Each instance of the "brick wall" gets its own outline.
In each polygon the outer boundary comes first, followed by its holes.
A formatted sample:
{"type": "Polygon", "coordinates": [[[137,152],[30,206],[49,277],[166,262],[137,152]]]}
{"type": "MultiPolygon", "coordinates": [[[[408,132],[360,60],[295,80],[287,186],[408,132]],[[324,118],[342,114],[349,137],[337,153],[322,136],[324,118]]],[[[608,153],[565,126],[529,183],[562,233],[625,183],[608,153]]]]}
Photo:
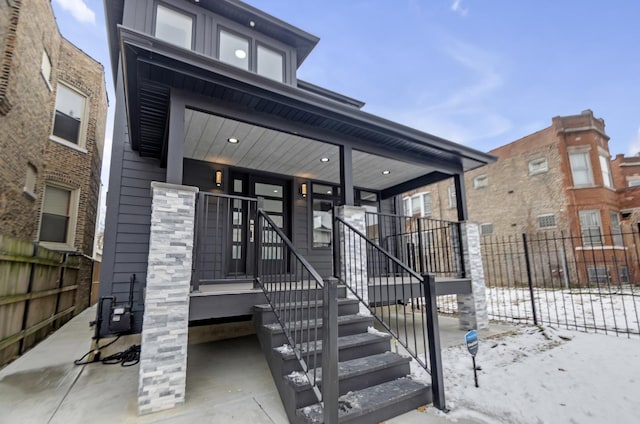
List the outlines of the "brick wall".
{"type": "MultiPolygon", "coordinates": [[[[103,66],[61,37],[49,1],[37,0],[12,1],[12,8],[4,0],[0,8],[0,30],[3,34],[0,50],[5,53],[0,71],[0,104],[3,96],[8,107],[0,108],[0,212],[0,233],[28,241],[37,240],[44,189],[47,182],[55,182],[78,192],[77,215],[73,245],[75,251],[88,256],[92,256],[95,225],[97,219],[102,158],[107,108],[106,91],[103,66]],[[59,80],[86,96],[87,110],[85,114],[82,149],[77,149],[51,140],[56,94],[59,80]],[[32,194],[24,191],[28,166],[36,170],[36,181],[32,194]],[[49,56],[52,68],[49,82],[41,73],[43,51],[49,56]],[[5,36],[12,28],[10,22],[14,23],[15,38],[5,36]]],[[[91,279],[90,261],[83,261],[81,288],[78,292],[79,304],[87,306],[91,279]]]]}

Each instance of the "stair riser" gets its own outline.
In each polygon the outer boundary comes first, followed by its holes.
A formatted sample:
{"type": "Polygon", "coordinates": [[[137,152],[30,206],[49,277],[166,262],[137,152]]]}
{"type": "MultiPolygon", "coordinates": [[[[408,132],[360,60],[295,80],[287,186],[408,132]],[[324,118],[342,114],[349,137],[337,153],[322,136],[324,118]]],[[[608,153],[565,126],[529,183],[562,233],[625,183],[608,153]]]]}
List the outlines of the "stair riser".
{"type": "MultiPolygon", "coordinates": [[[[289,321],[298,321],[310,319],[316,319],[316,313],[318,319],[322,319],[322,309],[313,307],[309,308],[305,307],[291,310],[281,310],[280,313],[283,318],[289,321]]],[[[257,322],[263,324],[270,324],[276,322],[276,318],[274,312],[270,311],[255,311],[257,322]]],[[[347,304],[338,304],[338,316],[357,314],[359,310],[358,304],[353,304],[347,303],[347,304]]]]}
{"type": "MultiPolygon", "coordinates": [[[[419,392],[414,396],[410,397],[399,402],[357,417],[345,420],[340,420],[340,423],[349,424],[364,424],[379,423],[407,412],[422,406],[427,405],[432,403],[432,393],[426,386],[424,391],[419,392]]],[[[298,416],[295,421],[289,420],[298,424],[306,424],[306,420],[301,420],[298,416]]]]}
{"type": "MultiPolygon", "coordinates": [[[[400,378],[410,373],[410,367],[407,362],[398,364],[379,370],[372,371],[367,373],[349,378],[341,378],[339,381],[339,395],[343,395],[349,392],[358,390],[400,378]]],[[[297,392],[294,387],[288,387],[291,391],[291,395],[295,400],[292,402],[296,409],[315,404],[317,400],[312,390],[309,385],[308,388],[297,392]]]]}
{"type": "MultiPolygon", "coordinates": [[[[343,336],[356,334],[366,332],[368,327],[372,325],[371,321],[359,321],[357,322],[351,322],[339,324],[338,332],[338,336],[343,336]]],[[[321,326],[317,331],[313,330],[309,332],[305,331],[301,333],[299,332],[296,333],[297,343],[302,343],[308,340],[316,340],[316,333],[318,339],[322,339],[323,335],[323,330],[321,326]]],[[[278,332],[267,338],[269,348],[278,347],[289,343],[283,332],[278,332]]]]}
{"type": "MultiPolygon", "coordinates": [[[[350,346],[346,348],[339,348],[339,361],[345,361],[349,360],[386,352],[390,350],[390,344],[388,339],[380,338],[380,341],[363,345],[354,346],[350,346]]],[[[274,353],[274,364],[278,364],[278,369],[280,369],[283,376],[299,369],[299,364],[297,359],[282,359],[282,357],[276,353],[274,353]]],[[[320,367],[322,363],[322,352],[318,352],[316,358],[312,355],[308,363],[310,368],[320,367]]]]}

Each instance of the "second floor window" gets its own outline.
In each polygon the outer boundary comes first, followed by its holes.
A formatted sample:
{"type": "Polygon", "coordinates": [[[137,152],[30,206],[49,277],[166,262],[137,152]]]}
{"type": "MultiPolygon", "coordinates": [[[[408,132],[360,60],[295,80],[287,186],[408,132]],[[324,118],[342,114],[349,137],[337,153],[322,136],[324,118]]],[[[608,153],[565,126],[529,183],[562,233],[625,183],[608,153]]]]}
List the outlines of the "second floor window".
{"type": "Polygon", "coordinates": [[[478,176],[474,178],[473,183],[475,189],[486,187],[488,186],[488,176],[485,174],[478,176]]]}
{"type": "Polygon", "coordinates": [[[284,59],[283,54],[258,44],[257,51],[257,73],[266,77],[280,82],[284,81],[284,59]]]}
{"type": "Polygon", "coordinates": [[[604,155],[600,155],[599,158],[602,176],[604,186],[609,188],[613,188],[613,185],[609,163],[609,158],[604,155]]]}
{"type": "Polygon", "coordinates": [[[193,17],[164,6],[158,4],[156,16],[155,36],[162,40],[187,49],[192,49],[193,17]]]}
{"type": "Polygon", "coordinates": [[[223,30],[221,30],[219,34],[219,60],[234,66],[245,70],[249,70],[250,48],[250,44],[249,39],[223,30]]]}
{"type": "Polygon", "coordinates": [[[449,184],[448,189],[449,208],[455,208],[457,204],[455,187],[454,185],[450,185],[449,184]]]}
{"type": "Polygon", "coordinates": [[[55,107],[55,115],[52,135],[58,139],[73,143],[77,145],[81,145],[82,122],[84,117],[86,99],[81,94],[62,84],[58,84],[55,107]]]}
{"type": "Polygon", "coordinates": [[[573,179],[574,186],[593,186],[593,180],[588,150],[581,152],[574,152],[569,154],[570,165],[573,179]]]}

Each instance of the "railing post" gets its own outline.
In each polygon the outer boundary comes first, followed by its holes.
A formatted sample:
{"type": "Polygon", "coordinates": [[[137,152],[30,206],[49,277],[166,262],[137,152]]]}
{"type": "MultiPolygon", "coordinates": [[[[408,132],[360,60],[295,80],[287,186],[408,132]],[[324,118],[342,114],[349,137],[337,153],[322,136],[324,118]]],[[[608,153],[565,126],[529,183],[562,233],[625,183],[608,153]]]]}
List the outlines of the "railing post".
{"type": "Polygon", "coordinates": [[[422,280],[424,288],[425,298],[425,310],[427,325],[427,331],[430,367],[432,380],[433,403],[435,407],[445,412],[448,411],[446,407],[445,399],[441,349],[437,308],[436,299],[436,288],[435,277],[430,274],[422,274],[422,280]]]}
{"type": "Polygon", "coordinates": [[[416,271],[416,272],[421,273],[427,273],[426,264],[426,252],[422,249],[424,249],[422,237],[422,218],[416,218],[417,223],[418,247],[418,256],[417,260],[418,265],[416,271]],[[425,256],[425,263],[423,268],[423,253],[425,256]]]}
{"type": "Polygon", "coordinates": [[[454,224],[456,224],[457,234],[458,256],[457,258],[459,266],[459,271],[458,273],[460,278],[466,278],[465,260],[464,257],[465,253],[464,252],[464,247],[462,229],[462,222],[458,222],[454,224]]]}
{"type": "Polygon", "coordinates": [[[526,232],[522,234],[525,260],[527,274],[527,278],[530,294],[534,324],[534,325],[538,325],[537,313],[536,308],[534,294],[531,267],[528,248],[528,244],[526,232]]]}
{"type": "Polygon", "coordinates": [[[322,349],[322,392],[324,424],[338,424],[338,399],[339,395],[338,384],[338,313],[337,290],[338,279],[332,278],[324,278],[323,303],[323,326],[322,349]]]}
{"type": "Polygon", "coordinates": [[[260,267],[262,263],[261,259],[262,257],[262,222],[260,212],[264,205],[264,198],[258,196],[256,203],[254,230],[254,279],[253,288],[260,288],[260,285],[258,284],[258,280],[261,276],[261,271],[260,267]]]}
{"type": "Polygon", "coordinates": [[[207,200],[204,193],[199,193],[196,199],[196,217],[195,221],[194,242],[193,251],[191,287],[192,292],[199,292],[199,287],[201,276],[201,257],[202,253],[199,242],[204,235],[204,224],[207,219],[205,212],[205,203],[207,200]]]}

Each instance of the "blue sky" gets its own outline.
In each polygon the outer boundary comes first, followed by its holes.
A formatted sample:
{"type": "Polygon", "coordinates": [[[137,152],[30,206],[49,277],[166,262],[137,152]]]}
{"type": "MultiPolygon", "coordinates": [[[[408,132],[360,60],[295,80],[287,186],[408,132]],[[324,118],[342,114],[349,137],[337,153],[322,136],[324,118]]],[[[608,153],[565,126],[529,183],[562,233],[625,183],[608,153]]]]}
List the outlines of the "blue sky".
{"type": "MultiPolygon", "coordinates": [[[[611,153],[636,154],[640,149],[640,2],[633,0],[606,2],[591,0],[393,0],[247,0],[250,4],[319,37],[321,41],[299,70],[299,78],[367,102],[364,110],[483,151],[488,151],[550,125],[552,116],[578,114],[585,109],[592,109],[597,117],[605,118],[611,153]]],[[[114,103],[102,0],[52,0],[61,34],[105,65],[111,108],[114,103]]],[[[109,124],[107,140],[112,132],[109,124]]]]}

